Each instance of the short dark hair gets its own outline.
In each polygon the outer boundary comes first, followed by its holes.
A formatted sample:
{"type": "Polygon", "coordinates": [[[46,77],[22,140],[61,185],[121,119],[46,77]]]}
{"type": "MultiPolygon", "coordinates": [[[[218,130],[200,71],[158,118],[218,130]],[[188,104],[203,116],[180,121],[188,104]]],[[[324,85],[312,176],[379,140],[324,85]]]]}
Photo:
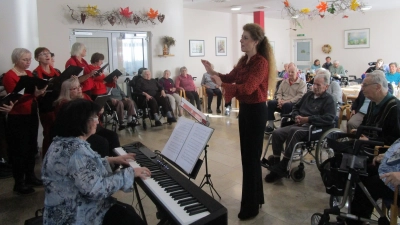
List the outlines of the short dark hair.
{"type": "Polygon", "coordinates": [[[100,61],[100,60],[104,60],[104,55],[100,53],[97,52],[95,53],[91,56],[91,60],[89,61],[92,63],[96,63],[100,61]]]}
{"type": "Polygon", "coordinates": [[[329,59],[327,58],[332,59],[330,58],[332,57],[328,56],[324,59],[329,59]]]}
{"type": "Polygon", "coordinates": [[[48,48],[44,47],[39,47],[35,49],[34,54],[34,58],[36,59],[40,56],[38,55],[44,51],[48,51],[50,52],[50,50],[48,48]]]}
{"type": "Polygon", "coordinates": [[[88,120],[92,117],[96,115],[100,112],[100,106],[93,102],[85,99],[76,99],[64,104],[61,108],[56,118],[54,126],[54,135],[62,137],[78,137],[84,135],[88,133],[88,120]]]}

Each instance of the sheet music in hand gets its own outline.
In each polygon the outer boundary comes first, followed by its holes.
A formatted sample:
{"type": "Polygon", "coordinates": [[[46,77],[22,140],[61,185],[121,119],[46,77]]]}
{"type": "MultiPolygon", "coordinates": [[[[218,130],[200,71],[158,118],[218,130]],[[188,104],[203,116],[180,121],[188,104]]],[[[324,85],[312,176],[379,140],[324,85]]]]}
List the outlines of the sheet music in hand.
{"type": "Polygon", "coordinates": [[[163,149],[161,153],[163,155],[175,163],[184,170],[187,174],[191,173],[199,157],[211,136],[214,130],[214,129],[208,127],[189,119],[182,117],[180,117],[169,139],[163,149]]]}

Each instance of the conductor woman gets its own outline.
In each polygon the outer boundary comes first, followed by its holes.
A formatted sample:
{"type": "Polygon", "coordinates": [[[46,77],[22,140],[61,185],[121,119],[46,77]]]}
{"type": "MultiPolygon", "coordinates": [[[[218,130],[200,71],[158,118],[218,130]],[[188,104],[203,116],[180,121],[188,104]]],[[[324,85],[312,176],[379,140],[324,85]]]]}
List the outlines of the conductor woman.
{"type": "Polygon", "coordinates": [[[268,86],[275,87],[274,81],[276,76],[275,61],[270,43],[264,33],[263,29],[257,24],[246,24],[243,28],[243,33],[240,42],[242,51],[246,54],[240,58],[236,66],[230,73],[225,75],[218,73],[212,69],[210,62],[202,60],[203,65],[217,85],[223,87],[225,94],[225,98],[228,102],[232,97],[236,97],[240,102],[239,125],[240,143],[243,175],[241,208],[237,218],[242,220],[249,219],[259,214],[259,208],[264,202],[260,160],[263,145],[264,135],[263,125],[265,126],[267,119],[267,110],[266,103],[268,90],[268,86]]]}

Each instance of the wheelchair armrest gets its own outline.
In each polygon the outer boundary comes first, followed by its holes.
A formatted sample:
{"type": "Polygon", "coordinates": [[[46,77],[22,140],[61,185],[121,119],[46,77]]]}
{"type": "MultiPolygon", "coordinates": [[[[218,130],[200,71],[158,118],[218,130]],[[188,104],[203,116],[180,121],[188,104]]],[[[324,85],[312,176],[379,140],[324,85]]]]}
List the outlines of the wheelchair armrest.
{"type": "Polygon", "coordinates": [[[286,117],[287,118],[291,118],[292,115],[290,114],[281,114],[281,118],[286,117]]]}
{"type": "Polygon", "coordinates": [[[365,140],[359,140],[359,139],[354,142],[353,150],[352,154],[357,155],[360,151],[362,146],[368,145],[369,146],[373,145],[374,146],[384,146],[384,142],[377,141],[365,140]]]}
{"type": "Polygon", "coordinates": [[[357,138],[359,138],[363,132],[364,130],[368,130],[373,131],[382,132],[382,128],[369,126],[360,126],[357,128],[356,137],[357,138]]]}

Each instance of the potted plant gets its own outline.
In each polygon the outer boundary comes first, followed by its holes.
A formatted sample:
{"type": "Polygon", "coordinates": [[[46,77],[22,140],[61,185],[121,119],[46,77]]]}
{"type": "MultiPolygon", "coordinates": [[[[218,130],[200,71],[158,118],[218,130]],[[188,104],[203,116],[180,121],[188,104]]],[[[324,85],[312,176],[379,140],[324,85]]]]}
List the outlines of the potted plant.
{"type": "Polygon", "coordinates": [[[169,55],[169,48],[170,46],[174,46],[175,44],[175,39],[172,37],[168,36],[164,36],[163,38],[162,36],[162,40],[164,44],[163,53],[163,55],[169,55]]]}

